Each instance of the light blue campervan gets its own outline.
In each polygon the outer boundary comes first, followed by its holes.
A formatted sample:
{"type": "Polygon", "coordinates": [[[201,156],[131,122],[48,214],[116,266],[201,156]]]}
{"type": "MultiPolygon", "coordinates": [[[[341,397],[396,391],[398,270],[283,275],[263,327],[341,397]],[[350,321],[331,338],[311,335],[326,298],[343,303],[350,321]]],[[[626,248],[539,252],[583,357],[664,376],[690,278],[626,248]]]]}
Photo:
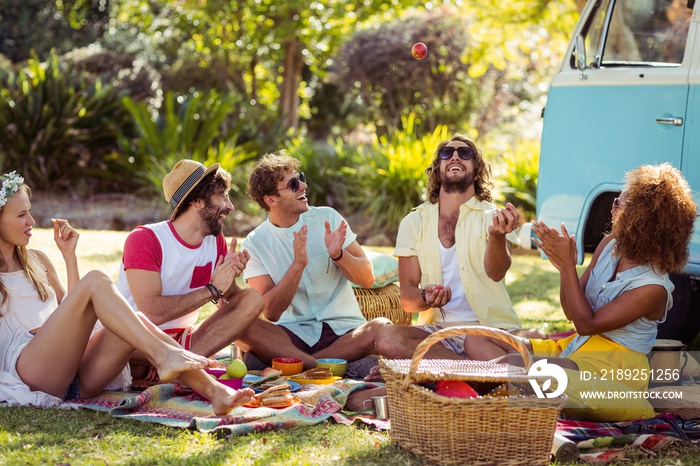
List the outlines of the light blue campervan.
{"type": "MultiPolygon", "coordinates": [[[[611,204],[622,188],[625,173],[641,164],[668,162],[681,169],[694,191],[696,203],[700,204],[700,7],[692,0],[591,0],[584,8],[560,70],[551,83],[544,118],[537,197],[537,216],[549,225],[558,226],[563,222],[576,238],[579,248],[579,262],[583,261],[584,252],[592,251],[609,228],[611,204]]],[[[691,245],[690,260],[683,276],[672,277],[678,289],[674,294],[675,312],[684,312],[700,322],[700,298],[697,290],[700,277],[700,220],[697,220],[691,245]]]]}

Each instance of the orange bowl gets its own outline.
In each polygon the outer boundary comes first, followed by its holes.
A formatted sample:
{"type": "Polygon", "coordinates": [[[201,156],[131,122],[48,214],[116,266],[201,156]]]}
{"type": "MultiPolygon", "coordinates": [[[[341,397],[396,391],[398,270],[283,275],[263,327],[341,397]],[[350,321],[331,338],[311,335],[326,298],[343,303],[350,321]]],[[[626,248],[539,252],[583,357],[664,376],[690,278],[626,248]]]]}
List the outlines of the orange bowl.
{"type": "Polygon", "coordinates": [[[282,374],[286,376],[298,374],[303,371],[303,361],[299,359],[295,358],[273,358],[272,361],[272,368],[282,371],[282,374]]]}

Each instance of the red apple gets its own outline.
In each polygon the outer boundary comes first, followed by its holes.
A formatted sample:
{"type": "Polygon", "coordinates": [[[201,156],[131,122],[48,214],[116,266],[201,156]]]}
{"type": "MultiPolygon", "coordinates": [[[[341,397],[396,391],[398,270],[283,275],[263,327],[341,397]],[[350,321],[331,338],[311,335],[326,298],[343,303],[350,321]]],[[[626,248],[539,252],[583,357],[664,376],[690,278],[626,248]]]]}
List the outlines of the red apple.
{"type": "Polygon", "coordinates": [[[420,42],[417,42],[412,46],[411,51],[413,57],[418,60],[421,60],[426,57],[428,51],[427,47],[424,43],[420,42]]]}
{"type": "Polygon", "coordinates": [[[463,381],[451,380],[444,380],[438,382],[435,392],[440,395],[446,397],[469,398],[479,397],[479,395],[470,385],[463,381]]]}

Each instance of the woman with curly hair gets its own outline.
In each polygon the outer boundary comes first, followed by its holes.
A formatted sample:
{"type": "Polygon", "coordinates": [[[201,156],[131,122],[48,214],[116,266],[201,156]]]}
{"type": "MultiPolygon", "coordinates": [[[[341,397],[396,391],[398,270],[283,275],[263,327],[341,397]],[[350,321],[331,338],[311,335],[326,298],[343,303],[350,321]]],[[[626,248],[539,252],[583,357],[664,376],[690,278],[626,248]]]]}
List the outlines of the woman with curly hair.
{"type": "MultiPolygon", "coordinates": [[[[665,320],[667,312],[672,306],[673,285],[667,274],[681,271],[687,261],[689,244],[697,211],[688,183],[677,169],[668,164],[642,166],[628,173],[626,188],[612,205],[612,230],[598,246],[589,265],[579,279],[576,271],[577,253],[576,242],[562,224],[561,232],[540,221],[532,225],[538,239],[534,241],[546,254],[551,263],[560,272],[560,299],[566,317],[573,322],[577,333],[563,340],[523,340],[535,355],[548,357],[549,361],[568,369],[587,371],[596,376],[620,369],[648,369],[647,354],[652,350],[657,333],[657,326],[665,320]]],[[[474,359],[488,360],[504,355],[513,348],[506,343],[469,338],[467,352],[474,359]]],[[[645,390],[649,381],[642,376],[635,380],[618,380],[634,389],[645,390]]]]}

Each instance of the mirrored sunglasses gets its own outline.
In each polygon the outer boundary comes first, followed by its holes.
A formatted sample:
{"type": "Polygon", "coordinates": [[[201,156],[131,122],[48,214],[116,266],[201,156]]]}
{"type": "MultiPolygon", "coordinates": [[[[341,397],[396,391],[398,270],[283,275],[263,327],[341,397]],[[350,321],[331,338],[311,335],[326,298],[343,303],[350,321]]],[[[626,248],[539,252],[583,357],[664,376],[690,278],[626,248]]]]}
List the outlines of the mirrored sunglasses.
{"type": "Polygon", "coordinates": [[[456,150],[459,157],[464,160],[471,160],[475,155],[474,151],[469,147],[459,146],[461,147],[453,147],[445,146],[439,150],[438,155],[441,160],[447,160],[451,158],[456,150]]]}
{"type": "Polygon", "coordinates": [[[306,183],[306,179],[304,174],[302,171],[298,176],[291,179],[290,180],[287,187],[278,189],[279,192],[279,190],[290,189],[295,193],[299,190],[300,186],[300,183],[306,183]]]}

